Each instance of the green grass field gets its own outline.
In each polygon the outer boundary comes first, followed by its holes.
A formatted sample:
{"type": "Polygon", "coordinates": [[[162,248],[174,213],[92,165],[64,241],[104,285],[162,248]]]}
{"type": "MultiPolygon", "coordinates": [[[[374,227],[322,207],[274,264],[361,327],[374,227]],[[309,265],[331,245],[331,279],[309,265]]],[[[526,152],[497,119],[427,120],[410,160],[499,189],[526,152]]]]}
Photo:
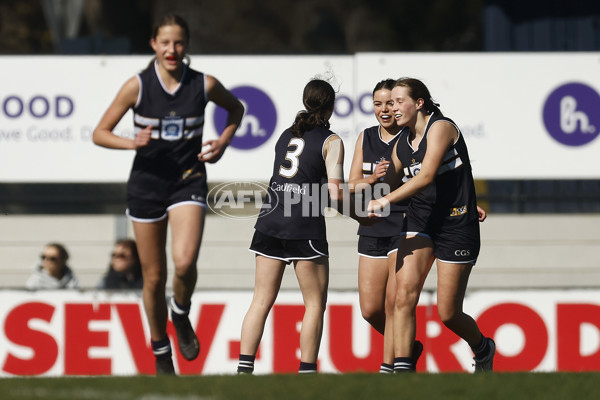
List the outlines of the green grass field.
{"type": "Polygon", "coordinates": [[[600,373],[492,373],[472,375],[464,373],[458,374],[429,374],[422,373],[395,375],[364,374],[274,375],[238,376],[156,377],[151,376],[117,377],[0,378],[0,400],[18,399],[121,400],[192,400],[259,399],[263,400],[278,399],[290,400],[301,399],[332,399],[349,400],[396,399],[400,400],[417,399],[480,399],[484,400],[499,399],[507,400],[534,399],[600,399],[600,373]]]}

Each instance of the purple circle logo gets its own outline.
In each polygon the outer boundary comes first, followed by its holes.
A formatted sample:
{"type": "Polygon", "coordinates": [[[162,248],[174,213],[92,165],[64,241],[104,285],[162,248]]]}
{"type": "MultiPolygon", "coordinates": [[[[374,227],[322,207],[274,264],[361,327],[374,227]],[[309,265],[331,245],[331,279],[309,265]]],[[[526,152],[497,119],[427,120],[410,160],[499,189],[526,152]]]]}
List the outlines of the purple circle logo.
{"type": "MultiPolygon", "coordinates": [[[[275,106],[273,102],[266,93],[257,88],[249,86],[241,86],[230,90],[243,104],[245,108],[245,113],[240,126],[231,142],[231,146],[238,149],[247,150],[258,147],[265,143],[273,134],[277,123],[277,114],[275,106]]],[[[226,125],[227,114],[225,110],[216,106],[214,117],[214,124],[219,134],[222,132],[226,125]]]]}
{"type": "Polygon", "coordinates": [[[558,87],[548,96],[543,109],[543,118],[546,129],[555,140],[562,144],[570,146],[580,146],[589,143],[598,136],[598,126],[600,126],[600,95],[590,86],[580,83],[569,83],[558,87]]]}

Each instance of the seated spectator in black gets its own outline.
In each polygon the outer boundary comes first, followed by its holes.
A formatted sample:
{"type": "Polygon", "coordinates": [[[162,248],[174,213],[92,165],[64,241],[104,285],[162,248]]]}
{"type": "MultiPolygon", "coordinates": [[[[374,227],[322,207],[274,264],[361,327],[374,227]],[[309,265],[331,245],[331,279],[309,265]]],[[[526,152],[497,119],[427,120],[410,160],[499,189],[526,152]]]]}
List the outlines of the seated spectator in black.
{"type": "Polygon", "coordinates": [[[111,261],[107,271],[100,281],[97,286],[98,289],[141,289],[143,285],[142,271],[137,249],[136,242],[131,239],[120,239],[115,243],[113,251],[111,255],[111,261]]]}
{"type": "Polygon", "coordinates": [[[41,255],[41,263],[36,266],[33,273],[27,280],[26,285],[27,289],[72,289],[80,287],[79,283],[72,270],[67,264],[69,255],[64,245],[57,243],[50,243],[45,246],[41,255]]]}

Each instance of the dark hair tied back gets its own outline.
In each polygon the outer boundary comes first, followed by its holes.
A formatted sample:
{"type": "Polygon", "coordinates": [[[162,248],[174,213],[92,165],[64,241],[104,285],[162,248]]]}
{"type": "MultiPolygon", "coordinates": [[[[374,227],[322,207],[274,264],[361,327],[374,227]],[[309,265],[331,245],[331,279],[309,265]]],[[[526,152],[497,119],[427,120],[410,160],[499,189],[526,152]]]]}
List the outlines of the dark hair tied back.
{"type": "Polygon", "coordinates": [[[182,17],[178,15],[173,13],[165,14],[165,15],[154,23],[152,30],[152,38],[156,39],[159,29],[164,26],[174,25],[178,25],[183,31],[186,40],[189,44],[190,38],[190,32],[189,27],[186,20],[182,17]]]}
{"type": "Polygon", "coordinates": [[[385,89],[391,91],[395,85],[396,81],[397,80],[391,79],[386,79],[377,83],[373,90],[373,97],[377,91],[385,89]]]}
{"type": "Polygon", "coordinates": [[[326,81],[319,79],[312,79],[305,87],[303,93],[303,102],[305,109],[297,114],[295,120],[290,129],[296,137],[302,137],[305,132],[315,128],[317,126],[322,126],[328,129],[330,127],[329,118],[333,110],[335,101],[335,92],[332,86],[326,81]]]}
{"type": "Polygon", "coordinates": [[[434,102],[430,93],[428,89],[425,84],[421,81],[417,79],[413,78],[401,78],[396,81],[395,86],[405,87],[408,89],[408,93],[411,98],[416,101],[420,98],[424,100],[423,110],[428,114],[435,113],[443,117],[443,115],[439,108],[440,106],[438,103],[434,102]]]}

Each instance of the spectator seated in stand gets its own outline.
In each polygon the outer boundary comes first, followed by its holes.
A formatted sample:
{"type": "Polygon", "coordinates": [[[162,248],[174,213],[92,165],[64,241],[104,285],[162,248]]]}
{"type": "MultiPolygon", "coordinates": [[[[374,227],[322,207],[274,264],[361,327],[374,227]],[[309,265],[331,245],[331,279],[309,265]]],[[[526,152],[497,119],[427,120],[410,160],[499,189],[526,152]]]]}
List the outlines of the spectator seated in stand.
{"type": "Polygon", "coordinates": [[[72,289],[79,288],[80,285],[72,270],[67,264],[69,255],[64,245],[57,243],[50,243],[45,246],[41,255],[41,262],[35,266],[34,273],[27,279],[26,286],[29,289],[72,289]]]}
{"type": "Polygon", "coordinates": [[[135,240],[129,239],[120,239],[115,243],[111,257],[111,261],[107,271],[97,285],[97,289],[142,289],[143,285],[142,270],[135,240]]]}

